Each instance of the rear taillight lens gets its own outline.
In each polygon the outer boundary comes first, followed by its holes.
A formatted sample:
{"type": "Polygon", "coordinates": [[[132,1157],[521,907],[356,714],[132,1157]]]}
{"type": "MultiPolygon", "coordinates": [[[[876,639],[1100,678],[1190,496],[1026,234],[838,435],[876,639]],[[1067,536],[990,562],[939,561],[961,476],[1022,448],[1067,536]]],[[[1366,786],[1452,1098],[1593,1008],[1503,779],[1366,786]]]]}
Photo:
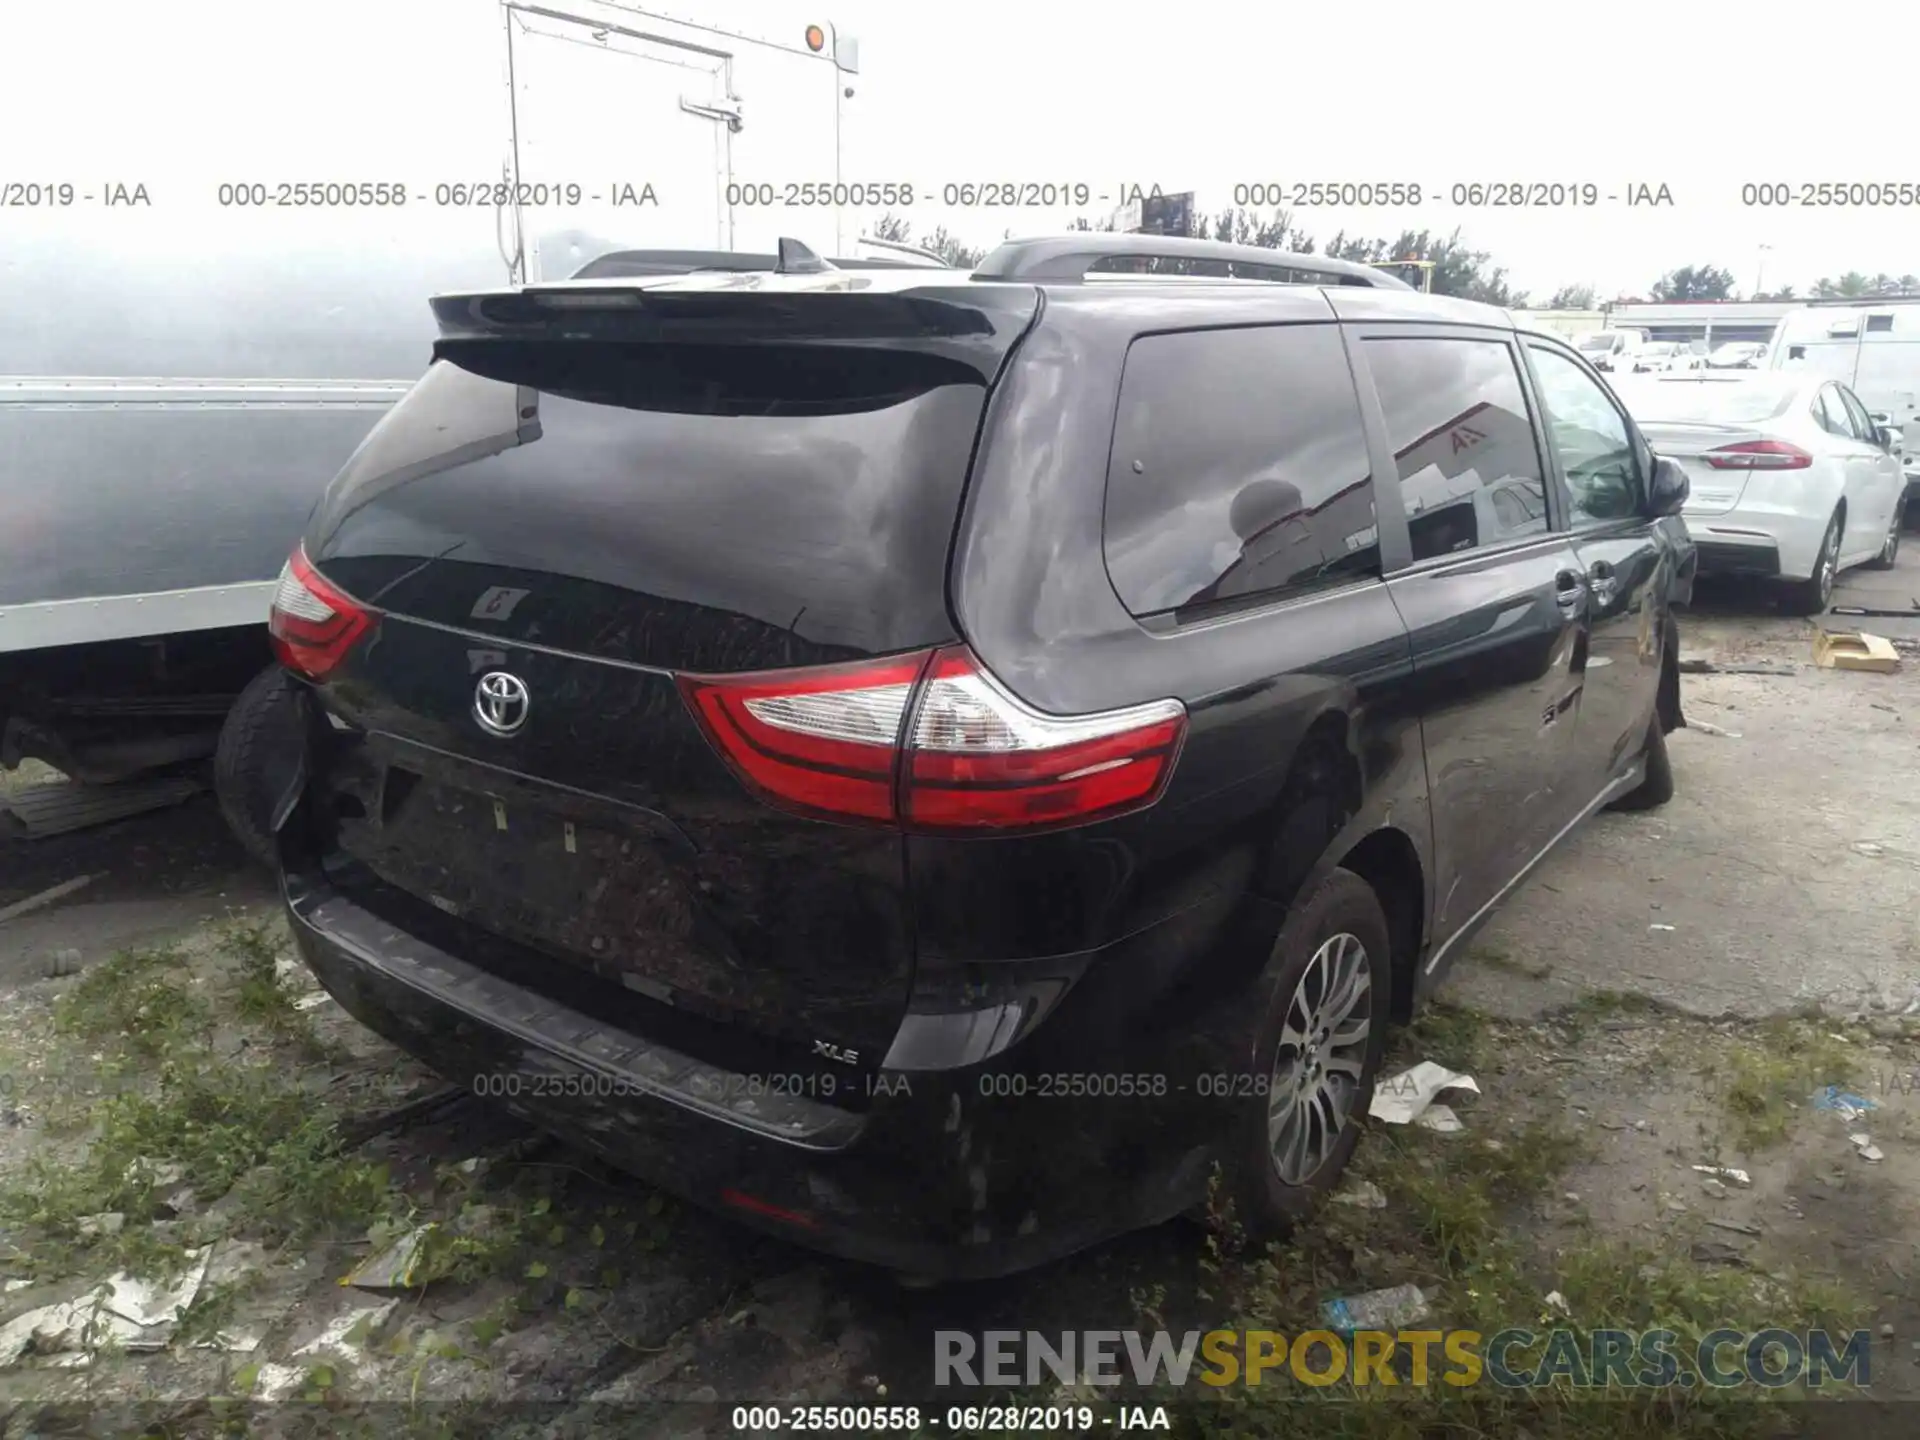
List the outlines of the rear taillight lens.
{"type": "Polygon", "coordinates": [[[1015,828],[1073,823],[1117,814],[1153,803],[1162,791],[1187,725],[1185,707],[1172,699],[1084,717],[1051,717],[1028,708],[985,672],[963,646],[937,653],[915,714],[907,766],[904,818],[910,826],[941,829],[1015,828]]]}
{"type": "Polygon", "coordinates": [[[269,615],[269,634],[273,650],[284,666],[317,681],[336,668],[373,623],[373,614],[323,578],[308,561],[302,548],[296,548],[283,567],[269,615]]]}
{"type": "Polygon", "coordinates": [[[1186,708],[1173,699],[1082,717],[1051,716],[1031,709],[1000,685],[963,646],[871,662],[734,676],[681,676],[683,694],[721,755],[751,788],[777,804],[828,817],[898,825],[914,830],[974,832],[1061,827],[1122,814],[1152,804],[1164,790],[1186,730],[1186,708]]]}
{"type": "Polygon", "coordinates": [[[876,662],[727,676],[680,676],[681,690],[721,754],[751,788],[789,807],[827,815],[881,821],[896,819],[895,795],[900,735],[910,697],[929,656],[925,652],[876,662]]]}
{"type": "Polygon", "coordinates": [[[1715,469],[1766,470],[1801,469],[1810,467],[1814,457],[1808,452],[1787,442],[1774,440],[1761,440],[1726,446],[1706,453],[1701,457],[1715,469]]]}

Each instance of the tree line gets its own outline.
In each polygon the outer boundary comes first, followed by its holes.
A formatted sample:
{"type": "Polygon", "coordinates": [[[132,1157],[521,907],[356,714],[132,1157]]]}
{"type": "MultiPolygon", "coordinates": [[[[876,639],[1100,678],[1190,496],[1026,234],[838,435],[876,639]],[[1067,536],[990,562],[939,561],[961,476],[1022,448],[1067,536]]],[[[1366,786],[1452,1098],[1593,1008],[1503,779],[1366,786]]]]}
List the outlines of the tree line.
{"type": "MultiPolygon", "coordinates": [[[[1457,229],[1444,236],[1428,230],[1403,230],[1395,237],[1369,237],[1338,231],[1321,246],[1314,235],[1295,225],[1291,213],[1281,209],[1269,215],[1237,207],[1208,216],[1194,214],[1187,233],[1194,237],[1362,262],[1418,260],[1432,263],[1432,292],[1516,308],[1591,310],[1600,303],[1592,284],[1562,285],[1540,303],[1509,285],[1506,268],[1495,263],[1489,252],[1472,248],[1457,229]]],[[[1679,266],[1657,277],[1644,295],[1622,293],[1612,298],[1614,304],[1747,298],[1756,302],[1846,298],[1867,298],[1920,293],[1920,275],[1850,272],[1818,279],[1802,297],[1791,284],[1740,298],[1731,270],[1707,264],[1679,266]]],[[[957,268],[972,269],[987,254],[939,225],[916,243],[909,222],[890,213],[882,216],[871,232],[879,239],[915,245],[957,268]]],[[[1079,219],[1069,228],[1086,231],[1112,231],[1113,223],[1079,219]]]]}

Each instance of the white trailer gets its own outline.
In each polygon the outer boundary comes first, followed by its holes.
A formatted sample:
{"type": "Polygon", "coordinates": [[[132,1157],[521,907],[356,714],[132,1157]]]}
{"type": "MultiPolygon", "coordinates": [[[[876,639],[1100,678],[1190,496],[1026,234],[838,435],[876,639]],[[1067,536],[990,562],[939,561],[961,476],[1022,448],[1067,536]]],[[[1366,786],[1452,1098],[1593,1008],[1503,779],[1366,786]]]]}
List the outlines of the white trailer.
{"type": "Polygon", "coordinates": [[[297,6],[206,0],[102,4],[10,8],[0,72],[0,766],[38,755],[74,776],[102,782],[207,755],[235,696],[267,663],[264,621],[278,569],[325,483],[429,362],[432,293],[568,277],[610,251],[771,251],[782,234],[837,256],[855,243],[858,214],[890,203],[844,183],[839,157],[859,62],[855,42],[791,3],[750,30],[598,0],[340,0],[297,6]]]}

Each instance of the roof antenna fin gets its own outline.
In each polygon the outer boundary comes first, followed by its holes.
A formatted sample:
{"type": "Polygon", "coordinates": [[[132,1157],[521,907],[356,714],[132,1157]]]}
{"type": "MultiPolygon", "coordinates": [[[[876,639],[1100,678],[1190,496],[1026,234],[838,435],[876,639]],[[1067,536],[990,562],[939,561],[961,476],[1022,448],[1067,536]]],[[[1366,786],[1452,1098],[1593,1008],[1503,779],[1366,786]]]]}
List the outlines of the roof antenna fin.
{"type": "Polygon", "coordinates": [[[820,257],[801,241],[786,236],[778,239],[778,253],[775,274],[817,274],[831,272],[837,268],[820,257]]]}

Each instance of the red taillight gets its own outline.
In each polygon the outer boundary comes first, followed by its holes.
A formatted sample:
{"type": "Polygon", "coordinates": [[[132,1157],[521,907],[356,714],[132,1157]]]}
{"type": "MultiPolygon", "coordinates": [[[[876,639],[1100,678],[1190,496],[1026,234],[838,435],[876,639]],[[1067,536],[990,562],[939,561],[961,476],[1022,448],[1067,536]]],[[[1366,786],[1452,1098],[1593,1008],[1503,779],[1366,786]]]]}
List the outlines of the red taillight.
{"type": "Polygon", "coordinates": [[[728,676],[680,676],[680,688],[722,755],[749,786],[790,807],[830,815],[884,821],[895,819],[895,792],[900,732],[913,687],[929,656],[924,652],[880,661],[728,676]]]}
{"type": "Polygon", "coordinates": [[[323,578],[308,561],[302,549],[296,547],[283,568],[270,610],[269,631],[273,651],[285,666],[312,679],[319,680],[337,667],[373,622],[372,614],[323,578]]]}
{"type": "Polygon", "coordinates": [[[937,654],[915,714],[909,755],[904,818],[909,826],[939,829],[1015,828],[1076,823],[1144,807],[1159,798],[1187,725],[1185,707],[1173,699],[1079,718],[1046,716],[1027,707],[986,673],[963,646],[937,654]]]}
{"type": "Polygon", "coordinates": [[[1049,828],[1119,815],[1154,803],[1164,788],[1186,729],[1186,708],[1173,699],[1088,716],[1058,717],[1031,710],[986,673],[964,646],[871,662],[734,676],[682,676],[682,691],[722,756],[751,788],[774,802],[807,812],[938,832],[1049,828]]]}
{"type": "Polygon", "coordinates": [[[1811,466],[1814,457],[1808,452],[1787,442],[1774,440],[1759,440],[1726,446],[1706,453],[1702,457],[1712,468],[1752,470],[1803,469],[1811,466]]]}

